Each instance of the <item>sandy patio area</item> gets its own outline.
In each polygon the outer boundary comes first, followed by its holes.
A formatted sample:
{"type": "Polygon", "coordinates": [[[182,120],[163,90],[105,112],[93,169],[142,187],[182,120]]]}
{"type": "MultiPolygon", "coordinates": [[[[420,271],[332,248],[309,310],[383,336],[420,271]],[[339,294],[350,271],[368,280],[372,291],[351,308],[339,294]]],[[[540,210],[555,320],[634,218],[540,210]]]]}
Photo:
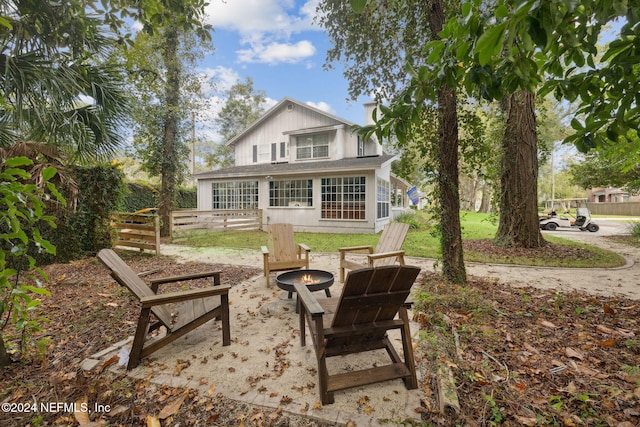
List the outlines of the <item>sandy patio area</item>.
{"type": "MultiPolygon", "coordinates": [[[[407,391],[400,379],[335,393],[335,404],[320,406],[317,385],[317,363],[307,330],[307,347],[301,347],[294,299],[288,299],[286,293],[275,286],[273,275],[271,287],[267,287],[263,276],[257,276],[231,289],[230,295],[232,345],[222,348],[220,327],[215,322],[204,326],[155,353],[129,374],[136,377],[149,378],[155,383],[194,388],[209,396],[222,393],[229,398],[274,409],[279,407],[294,414],[306,415],[330,423],[345,424],[350,421],[359,426],[401,423],[408,419],[420,420],[420,400],[424,390],[407,391]]],[[[479,264],[469,264],[467,273],[519,286],[533,286],[567,291],[573,289],[596,293],[640,299],[640,250],[597,239],[628,259],[624,267],[613,269],[565,269],[479,264]]],[[[186,261],[203,261],[234,265],[261,266],[260,251],[213,248],[193,248],[174,245],[163,245],[162,252],[186,261]]],[[[387,361],[385,352],[365,356],[354,356],[331,361],[330,371],[346,370],[387,361]]],[[[334,296],[340,295],[341,285],[338,280],[338,254],[312,253],[310,268],[331,271],[337,279],[331,290],[334,296]]],[[[87,367],[96,366],[121,351],[118,345],[85,362],[87,367]]],[[[434,259],[408,258],[406,263],[419,266],[425,271],[434,270],[434,259]]],[[[428,366],[419,362],[420,352],[416,351],[419,384],[428,366]]],[[[398,337],[392,337],[397,349],[402,350],[398,337]]],[[[324,292],[316,292],[317,298],[325,298],[324,292]]],[[[125,368],[113,366],[114,371],[122,372],[125,368]]],[[[418,329],[417,325],[411,325],[414,336],[418,329]]]]}

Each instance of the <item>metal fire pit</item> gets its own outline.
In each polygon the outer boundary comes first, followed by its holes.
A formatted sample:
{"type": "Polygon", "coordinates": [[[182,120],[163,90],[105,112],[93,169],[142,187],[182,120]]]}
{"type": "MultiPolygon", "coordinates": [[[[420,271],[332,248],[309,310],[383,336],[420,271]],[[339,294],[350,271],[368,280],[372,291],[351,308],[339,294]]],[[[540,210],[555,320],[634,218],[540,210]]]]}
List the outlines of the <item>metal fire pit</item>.
{"type": "MultiPolygon", "coordinates": [[[[288,292],[288,298],[292,298],[292,295],[295,291],[294,284],[304,283],[310,291],[317,291],[324,290],[327,297],[331,297],[329,288],[334,282],[334,275],[329,272],[321,270],[296,270],[283,273],[276,277],[276,283],[279,288],[288,292]]],[[[296,296],[296,313],[299,313],[299,303],[296,296]]]]}

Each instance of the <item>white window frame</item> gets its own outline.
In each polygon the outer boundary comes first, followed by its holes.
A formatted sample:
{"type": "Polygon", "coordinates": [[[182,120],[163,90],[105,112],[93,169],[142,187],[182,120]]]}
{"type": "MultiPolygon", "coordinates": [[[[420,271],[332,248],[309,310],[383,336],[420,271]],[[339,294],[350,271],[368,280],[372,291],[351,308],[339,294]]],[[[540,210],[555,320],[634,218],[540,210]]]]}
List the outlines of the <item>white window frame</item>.
{"type": "Polygon", "coordinates": [[[366,220],[366,176],[353,176],[351,177],[334,177],[321,179],[321,219],[327,219],[356,220],[366,220]]]}
{"type": "Polygon", "coordinates": [[[329,158],[329,145],[330,137],[329,133],[317,133],[319,134],[300,135],[296,137],[296,159],[301,160],[305,160],[323,158],[329,158]]]}
{"type": "Polygon", "coordinates": [[[309,207],[313,206],[313,179],[298,179],[296,180],[275,180],[269,181],[269,207],[276,207],[291,208],[298,207],[309,207]]]}
{"type": "Polygon", "coordinates": [[[383,179],[377,176],[376,181],[376,219],[390,218],[390,199],[391,187],[390,182],[383,179]]]}
{"type": "Polygon", "coordinates": [[[258,181],[221,181],[212,183],[212,210],[247,210],[258,209],[258,181]]]}

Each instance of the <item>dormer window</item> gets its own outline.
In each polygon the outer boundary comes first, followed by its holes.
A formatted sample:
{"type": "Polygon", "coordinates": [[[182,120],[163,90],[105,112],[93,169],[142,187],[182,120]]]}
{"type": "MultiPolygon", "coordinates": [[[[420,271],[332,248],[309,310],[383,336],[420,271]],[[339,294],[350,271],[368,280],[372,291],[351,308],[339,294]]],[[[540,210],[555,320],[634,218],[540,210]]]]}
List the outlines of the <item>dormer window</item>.
{"type": "Polygon", "coordinates": [[[325,158],[329,157],[329,137],[327,133],[319,134],[303,135],[297,136],[296,151],[296,157],[298,160],[303,159],[308,159],[325,158]]]}

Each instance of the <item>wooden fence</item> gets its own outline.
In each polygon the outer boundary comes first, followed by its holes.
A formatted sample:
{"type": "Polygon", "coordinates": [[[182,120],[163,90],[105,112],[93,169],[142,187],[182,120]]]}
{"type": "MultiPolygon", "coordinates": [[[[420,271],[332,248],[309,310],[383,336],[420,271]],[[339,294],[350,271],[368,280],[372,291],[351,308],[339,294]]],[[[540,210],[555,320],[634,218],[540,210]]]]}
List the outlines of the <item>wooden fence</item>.
{"type": "Polygon", "coordinates": [[[114,237],[113,245],[118,246],[138,248],[141,252],[146,249],[154,251],[158,256],[160,253],[160,224],[158,215],[123,213],[116,213],[111,215],[111,226],[114,230],[114,237]]]}
{"type": "Polygon", "coordinates": [[[236,230],[262,230],[262,209],[256,209],[254,210],[211,210],[207,211],[197,210],[176,210],[171,213],[171,239],[178,232],[184,231],[203,230],[219,231],[236,230]]]}
{"type": "Polygon", "coordinates": [[[640,216],[640,202],[622,202],[614,203],[605,202],[601,203],[589,203],[589,207],[591,214],[608,215],[637,216],[640,216]]]}

